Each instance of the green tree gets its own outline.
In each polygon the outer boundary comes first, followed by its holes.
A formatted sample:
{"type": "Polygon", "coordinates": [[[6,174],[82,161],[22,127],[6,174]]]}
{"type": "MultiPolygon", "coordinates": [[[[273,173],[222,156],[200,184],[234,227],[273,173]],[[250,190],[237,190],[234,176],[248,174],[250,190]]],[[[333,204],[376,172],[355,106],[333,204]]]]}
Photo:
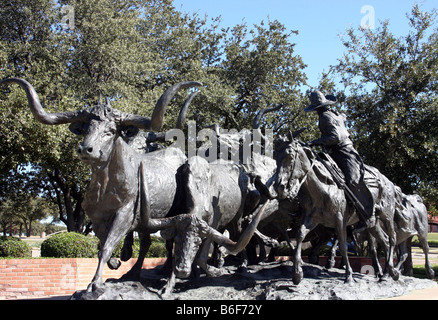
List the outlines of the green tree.
{"type": "Polygon", "coordinates": [[[304,98],[300,90],[302,86],[306,84],[306,77],[302,70],[306,66],[294,50],[295,44],[290,42],[291,35],[299,33],[295,31],[288,31],[283,24],[276,20],[272,21],[268,20],[268,23],[262,22],[249,31],[245,24],[239,25],[229,30],[225,40],[224,59],[221,65],[222,69],[222,81],[233,88],[234,104],[223,114],[225,127],[238,128],[251,128],[252,120],[260,109],[275,106],[279,104],[284,106],[278,113],[268,115],[266,124],[276,130],[280,128],[272,124],[278,124],[286,120],[294,119],[302,111],[304,98]]]}
{"type": "MultiPolygon", "coordinates": [[[[80,205],[80,197],[75,198],[76,192],[85,186],[88,172],[73,155],[73,145],[77,145],[77,139],[68,133],[68,129],[64,126],[49,127],[41,125],[34,120],[28,109],[24,92],[8,88],[1,92],[0,106],[2,127],[0,148],[1,152],[0,165],[2,176],[7,176],[21,167],[28,166],[42,172],[35,181],[52,183],[53,188],[49,191],[56,197],[60,207],[61,220],[65,221],[70,230],[81,230],[83,221],[80,205]],[[61,208],[68,212],[66,216],[62,213],[61,208]]],[[[48,111],[63,110],[72,108],[71,91],[65,86],[66,72],[66,57],[69,50],[64,33],[59,32],[60,12],[59,8],[53,1],[47,0],[32,1],[23,0],[2,2],[0,25],[0,45],[4,50],[1,56],[3,60],[0,69],[0,79],[13,76],[26,78],[36,89],[43,104],[48,111]]]]}
{"type": "Polygon", "coordinates": [[[32,225],[34,221],[37,221],[47,217],[52,212],[54,208],[53,204],[52,204],[45,199],[27,194],[19,194],[14,200],[14,216],[18,217],[22,222],[25,228],[27,238],[32,235],[32,225]]]}
{"type": "Polygon", "coordinates": [[[9,200],[5,200],[1,202],[0,207],[0,222],[1,230],[3,234],[4,239],[5,238],[7,233],[11,236],[13,235],[13,231],[14,229],[18,229],[19,223],[19,222],[16,216],[14,216],[14,211],[12,202],[9,200]]]}
{"type": "Polygon", "coordinates": [[[437,29],[433,30],[437,15],[435,10],[429,13],[420,11],[419,6],[414,6],[408,18],[411,29],[408,35],[399,38],[390,32],[390,21],[385,21],[376,30],[364,29],[349,29],[343,43],[347,51],[334,68],[335,74],[339,76],[345,88],[345,94],[340,100],[346,104],[356,147],[363,157],[365,162],[378,168],[391,180],[402,188],[405,193],[420,192],[430,204],[435,202],[438,195],[438,179],[434,168],[438,166],[438,36],[437,29]]]}
{"type": "MultiPolygon", "coordinates": [[[[174,8],[171,0],[108,0],[90,1],[19,0],[2,2],[0,13],[0,78],[23,77],[34,86],[47,112],[74,110],[92,106],[109,97],[113,106],[122,111],[146,115],[150,115],[155,103],[166,88],[179,81],[195,80],[203,83],[202,90],[190,107],[189,117],[202,125],[219,123],[222,127],[240,129],[251,127],[253,118],[258,110],[280,104],[286,106],[280,111],[265,118],[265,125],[279,131],[280,125],[301,115],[306,102],[298,88],[305,84],[304,65],[300,57],[295,54],[290,38],[294,32],[289,32],[277,21],[263,22],[250,31],[246,26],[237,26],[230,30],[219,30],[219,19],[181,13],[174,8]],[[75,19],[68,29],[61,24],[66,5],[75,19]]],[[[80,162],[74,153],[80,140],[68,131],[68,126],[49,126],[38,124],[29,111],[24,92],[15,86],[0,89],[0,121],[3,129],[0,133],[0,176],[19,178],[10,174],[25,167],[31,173],[28,177],[46,198],[51,198],[57,206],[59,219],[65,223],[69,231],[83,232],[88,222],[81,207],[81,203],[90,170],[80,162]]],[[[182,102],[187,97],[186,93],[177,95],[166,113],[164,129],[174,126],[182,102]]],[[[1,190],[0,199],[7,199],[7,193],[19,189],[19,185],[8,178],[10,189],[1,190]]],[[[301,117],[299,123],[306,123],[308,117],[301,117]]]]}
{"type": "Polygon", "coordinates": [[[98,1],[87,0],[74,2],[64,1],[74,15],[74,23],[71,29],[66,30],[66,43],[69,47],[68,55],[64,59],[67,64],[64,68],[67,75],[66,83],[75,94],[74,99],[81,101],[81,107],[94,105],[104,101],[106,96],[114,99],[133,95],[137,92],[131,88],[139,84],[136,80],[141,72],[148,69],[147,62],[151,58],[148,54],[148,50],[143,50],[141,39],[136,27],[139,21],[139,11],[135,5],[135,1],[121,1],[104,0],[98,1]]]}

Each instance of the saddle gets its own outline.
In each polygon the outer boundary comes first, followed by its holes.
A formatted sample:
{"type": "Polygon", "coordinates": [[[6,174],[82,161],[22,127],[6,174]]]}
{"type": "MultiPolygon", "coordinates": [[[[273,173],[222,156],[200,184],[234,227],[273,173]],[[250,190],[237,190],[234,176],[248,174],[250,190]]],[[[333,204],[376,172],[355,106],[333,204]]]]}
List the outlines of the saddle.
{"type": "MultiPolygon", "coordinates": [[[[330,155],[324,152],[317,153],[312,150],[316,157],[317,161],[323,165],[327,170],[330,176],[321,172],[317,173],[318,176],[321,180],[321,175],[323,175],[326,182],[330,181],[330,178],[339,188],[344,190],[347,199],[362,213],[366,216],[366,212],[363,205],[350,189],[345,178],[345,176],[342,171],[330,155]]],[[[368,189],[373,188],[379,189],[381,185],[379,177],[373,172],[371,167],[364,165],[365,172],[364,173],[364,182],[368,189]]]]}
{"type": "MultiPolygon", "coordinates": [[[[338,186],[339,188],[344,189],[347,183],[344,175],[342,171],[333,159],[329,154],[324,152],[319,152],[317,160],[323,164],[329,172],[332,179],[338,186]]],[[[380,179],[372,169],[370,166],[364,165],[365,172],[364,173],[364,182],[368,188],[379,188],[381,184],[380,179]]]]}
{"type": "Polygon", "coordinates": [[[317,160],[326,168],[330,175],[330,177],[339,188],[344,189],[345,189],[346,183],[345,176],[341,170],[336,163],[329,154],[324,152],[321,152],[317,154],[317,160]]]}

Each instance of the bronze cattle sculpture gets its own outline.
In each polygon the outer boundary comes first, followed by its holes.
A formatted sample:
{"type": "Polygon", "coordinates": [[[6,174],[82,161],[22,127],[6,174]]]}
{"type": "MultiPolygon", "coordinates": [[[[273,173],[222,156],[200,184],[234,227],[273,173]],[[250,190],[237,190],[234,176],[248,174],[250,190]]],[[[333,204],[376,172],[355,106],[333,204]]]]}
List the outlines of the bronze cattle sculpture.
{"type": "MultiPolygon", "coordinates": [[[[91,179],[82,204],[84,210],[93,223],[93,229],[101,243],[97,272],[87,289],[88,293],[101,288],[103,267],[109,260],[116,245],[128,234],[134,230],[139,232],[141,246],[138,260],[130,272],[138,276],[146,253],[150,244],[150,234],[159,230],[177,228],[185,230],[185,220],[195,227],[203,231],[197,235],[216,241],[233,252],[242,250],[256,228],[260,215],[259,213],[237,243],[232,241],[218,232],[210,224],[214,216],[206,217],[199,211],[199,216],[208,222],[206,223],[201,219],[191,219],[195,215],[181,213],[179,207],[175,209],[178,215],[171,217],[167,217],[175,203],[177,192],[177,171],[188,160],[180,149],[172,147],[143,154],[139,153],[124,141],[123,134],[128,126],[156,131],[161,128],[165,111],[170,99],[181,89],[202,85],[197,82],[185,82],[174,85],[165,92],[157,103],[151,118],[123,113],[110,107],[109,103],[76,112],[46,113],[41,105],[34,89],[27,81],[17,78],[5,79],[1,84],[17,83],[25,90],[31,112],[40,123],[53,125],[71,123],[69,128],[73,133],[85,136],[77,151],[79,158],[85,163],[91,166],[91,179]]],[[[226,207],[225,212],[232,211],[231,215],[222,215],[230,221],[238,211],[226,207]]],[[[236,202],[223,202],[240,207],[243,200],[239,198],[236,202]]],[[[221,179],[226,179],[229,172],[225,171],[221,179]]],[[[208,190],[205,197],[213,196],[208,190]]],[[[200,175],[194,179],[203,179],[200,175]]],[[[212,210],[217,211],[213,205],[212,210]]]]}
{"type": "Polygon", "coordinates": [[[405,275],[413,276],[411,249],[412,236],[417,236],[421,247],[425,256],[425,264],[426,274],[429,279],[433,279],[435,277],[435,273],[431,266],[429,259],[429,245],[427,240],[428,228],[428,217],[427,210],[420,196],[416,195],[407,195],[403,193],[399,187],[396,187],[396,200],[395,223],[396,227],[398,251],[399,251],[397,268],[399,271],[403,265],[405,275]]]}
{"type": "Polygon", "coordinates": [[[153,219],[165,218],[173,204],[177,188],[175,175],[177,170],[186,160],[186,156],[178,148],[170,148],[146,154],[139,154],[124,141],[122,136],[125,129],[131,127],[157,131],[161,128],[166,108],[170,100],[179,90],[200,85],[196,82],[186,82],[175,85],[168,89],[156,104],[152,118],[127,114],[111,108],[108,104],[74,112],[46,113],[42,106],[34,89],[27,81],[17,78],[5,79],[1,84],[17,83],[25,90],[31,112],[38,121],[44,124],[54,125],[70,123],[70,129],[73,133],[83,135],[84,139],[77,150],[79,158],[85,163],[91,166],[91,180],[82,204],[84,210],[92,222],[94,231],[101,243],[97,271],[87,290],[92,291],[98,289],[102,284],[103,265],[109,260],[116,245],[128,232],[138,229],[141,240],[140,256],[133,270],[138,274],[150,243],[149,235],[160,228],[153,219]]]}
{"type": "MultiPolygon", "coordinates": [[[[428,260],[427,233],[427,210],[419,197],[405,194],[375,168],[364,165],[363,181],[372,198],[373,222],[357,228],[363,213],[349,194],[348,181],[330,155],[315,152],[310,145],[297,140],[293,134],[275,140],[275,156],[262,154],[261,138],[265,138],[265,148],[271,150],[272,132],[264,137],[259,129],[260,118],[267,112],[278,110],[280,106],[260,111],[254,121],[253,131],[244,129],[239,132],[216,129],[212,134],[216,142],[194,153],[189,151],[189,157],[175,144],[166,148],[159,143],[173,134],[160,133],[167,105],[180,90],[202,86],[196,81],[181,82],[167,89],[156,104],[151,117],[128,114],[112,108],[109,102],[77,111],[46,113],[33,86],[19,77],[0,81],[1,85],[17,83],[26,93],[30,110],[37,121],[49,125],[70,124],[69,130],[84,137],[76,150],[80,160],[91,168],[91,179],[81,206],[92,222],[93,230],[100,241],[97,270],[86,291],[93,296],[102,292],[102,274],[105,263],[117,269],[121,262],[110,258],[116,246],[126,236],[121,258],[124,262],[132,256],[133,232],[139,232],[140,250],[138,260],[124,279],[139,278],[144,258],[151,244],[150,234],[159,231],[172,247],[168,246],[168,263],[172,262],[172,274],[161,292],[172,293],[177,278],[187,278],[196,264],[209,276],[221,275],[221,270],[207,262],[212,243],[223,247],[232,255],[242,252],[255,234],[252,250],[258,244],[261,261],[267,256],[263,245],[279,246],[278,239],[286,240],[292,247],[290,238],[295,238],[297,243],[293,256],[292,281],[296,286],[304,277],[301,252],[303,240],[312,241],[313,251],[309,261],[317,261],[319,246],[326,243],[334,234],[345,265],[345,282],[353,282],[352,270],[347,255],[347,227],[353,230],[352,234],[364,233],[376,254],[378,241],[385,254],[385,273],[397,281],[403,264],[406,273],[411,273],[409,252],[412,236],[418,235],[426,256],[426,271],[429,278],[435,276],[428,260]],[[398,266],[394,266],[394,254],[398,245],[398,266]],[[224,235],[225,229],[230,233],[229,237],[224,235]],[[203,151],[206,157],[199,156],[203,151]]],[[[197,92],[193,92],[183,106],[176,128],[183,128],[189,104],[197,92]]]]}

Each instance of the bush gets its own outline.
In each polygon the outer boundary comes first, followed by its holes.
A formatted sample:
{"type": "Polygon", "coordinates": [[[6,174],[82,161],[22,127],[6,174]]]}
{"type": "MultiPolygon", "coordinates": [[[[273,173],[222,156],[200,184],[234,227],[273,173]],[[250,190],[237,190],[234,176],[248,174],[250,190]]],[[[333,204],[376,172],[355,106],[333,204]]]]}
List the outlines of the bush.
{"type": "MultiPolygon", "coordinates": [[[[155,258],[166,257],[167,253],[164,241],[158,237],[152,236],[151,238],[152,242],[150,247],[146,255],[146,258],[155,258]]],[[[135,237],[132,249],[133,251],[132,258],[138,258],[140,247],[140,239],[135,237]]],[[[116,257],[119,258],[121,254],[121,250],[123,246],[124,240],[121,240],[113,252],[112,257],[116,257]]]]}
{"type": "Polygon", "coordinates": [[[7,238],[6,240],[2,240],[0,237],[0,257],[22,258],[23,257],[31,257],[31,247],[25,242],[17,238],[13,239],[7,238]]]}
{"type": "Polygon", "coordinates": [[[164,243],[163,242],[153,241],[150,246],[149,250],[146,255],[146,258],[159,258],[166,257],[167,255],[167,251],[164,243]]]}
{"type": "MultiPolygon", "coordinates": [[[[97,237],[89,237],[78,233],[71,232],[67,233],[62,233],[54,235],[46,240],[41,245],[41,257],[70,258],[92,258],[97,257],[99,246],[99,241],[97,237]]],[[[146,256],[147,258],[158,257],[166,257],[167,253],[164,242],[159,238],[152,236],[152,243],[146,256]]],[[[133,258],[137,258],[139,253],[140,246],[140,242],[138,238],[135,237],[133,247],[133,258]]],[[[120,257],[122,247],[124,242],[122,239],[113,252],[112,257],[120,257]]]]}
{"type": "Polygon", "coordinates": [[[70,258],[92,258],[97,257],[99,240],[95,237],[86,236],[75,232],[69,232],[65,233],[60,233],[52,236],[41,243],[41,257],[70,258]]]}
{"type": "MultiPolygon", "coordinates": [[[[140,243],[139,238],[134,238],[134,241],[132,249],[133,251],[132,258],[137,258],[139,254],[140,247],[140,243]]],[[[114,251],[113,252],[112,257],[115,257],[120,258],[121,254],[121,251],[124,243],[124,239],[122,239],[116,247],[114,251]]]]}
{"type": "Polygon", "coordinates": [[[0,237],[0,241],[12,240],[13,241],[21,241],[21,239],[17,237],[13,236],[2,236],[4,237],[0,237]]]}

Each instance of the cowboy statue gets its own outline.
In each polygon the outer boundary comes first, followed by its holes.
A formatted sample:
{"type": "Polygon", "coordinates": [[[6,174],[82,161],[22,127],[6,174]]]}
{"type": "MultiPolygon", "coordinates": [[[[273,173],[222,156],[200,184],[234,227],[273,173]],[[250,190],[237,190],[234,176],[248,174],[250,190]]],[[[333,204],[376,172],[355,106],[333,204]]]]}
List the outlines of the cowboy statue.
{"type": "Polygon", "coordinates": [[[375,224],[374,207],[372,195],[364,182],[364,164],[358,153],[355,149],[345,126],[346,116],[336,111],[329,109],[329,106],[336,103],[336,98],[331,95],[324,96],[320,91],[316,90],[310,94],[311,105],[304,109],[306,112],[317,111],[319,118],[319,128],[321,132],[321,137],[308,143],[309,147],[318,145],[323,146],[344,174],[348,190],[354,195],[350,196],[357,199],[355,204],[358,210],[360,210],[359,215],[361,217],[362,227],[372,228],[375,224]]]}

